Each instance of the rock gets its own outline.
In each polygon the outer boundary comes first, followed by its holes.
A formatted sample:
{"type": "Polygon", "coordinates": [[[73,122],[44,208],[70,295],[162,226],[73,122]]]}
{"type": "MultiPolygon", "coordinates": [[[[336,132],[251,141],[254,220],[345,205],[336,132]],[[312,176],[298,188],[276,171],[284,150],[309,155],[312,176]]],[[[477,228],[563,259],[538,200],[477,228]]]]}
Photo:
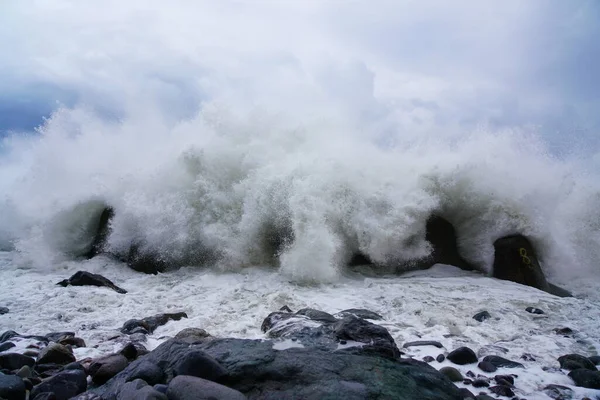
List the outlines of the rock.
{"type": "Polygon", "coordinates": [[[536,308],[532,307],[528,307],[527,306],[526,311],[533,314],[537,314],[540,315],[545,314],[543,310],[536,308]]]}
{"type": "Polygon", "coordinates": [[[67,370],[58,373],[34,387],[30,394],[30,397],[35,399],[36,396],[41,393],[54,393],[57,400],[68,400],[77,395],[84,392],[87,388],[87,381],[85,372],[78,370],[67,370]]]}
{"type": "Polygon", "coordinates": [[[387,357],[396,358],[400,357],[401,353],[397,347],[394,340],[388,331],[383,327],[353,316],[349,316],[336,323],[333,327],[335,336],[340,340],[349,340],[367,344],[359,350],[369,352],[373,352],[387,357]]]}
{"type": "Polygon", "coordinates": [[[6,314],[9,313],[9,309],[6,307],[0,307],[0,315],[6,314]]]}
{"type": "Polygon", "coordinates": [[[568,376],[572,378],[576,385],[576,386],[594,389],[600,389],[600,372],[596,371],[592,371],[587,369],[582,368],[580,369],[576,369],[570,372],[568,376]]]}
{"type": "Polygon", "coordinates": [[[305,308],[300,310],[295,313],[298,315],[302,315],[307,317],[312,320],[327,323],[334,323],[338,321],[334,316],[328,313],[322,311],[309,308],[305,308]]]}
{"type": "Polygon", "coordinates": [[[116,400],[167,400],[167,396],[163,393],[156,390],[141,379],[138,379],[131,382],[125,383],[116,397],[116,400]]]}
{"type": "Polygon", "coordinates": [[[460,388],[459,390],[461,398],[464,400],[473,400],[475,399],[475,395],[472,392],[465,388],[460,388]]]}
{"type": "Polygon", "coordinates": [[[77,361],[71,350],[65,346],[61,345],[57,343],[51,343],[43,349],[42,349],[38,356],[36,363],[39,364],[52,364],[65,365],[72,362],[77,361]]]}
{"type": "Polygon", "coordinates": [[[92,378],[93,382],[97,384],[103,384],[117,374],[127,367],[128,363],[129,363],[126,357],[121,354],[113,354],[94,360],[88,369],[88,373],[92,378]]]}
{"type": "Polygon", "coordinates": [[[523,353],[520,358],[525,361],[529,361],[531,362],[536,361],[536,358],[532,355],[528,353],[523,353]]]}
{"type": "Polygon", "coordinates": [[[493,365],[498,368],[524,368],[523,364],[506,359],[502,357],[493,355],[489,355],[489,356],[484,357],[483,361],[491,363],[493,365]]]}
{"type": "Polygon", "coordinates": [[[571,388],[561,385],[551,384],[544,387],[543,392],[551,398],[555,400],[564,400],[571,399],[574,393],[574,392],[571,388]]]}
{"type": "Polygon", "coordinates": [[[0,352],[3,352],[12,348],[15,347],[15,344],[11,342],[5,342],[1,344],[0,345],[0,352]]]}
{"type": "Polygon", "coordinates": [[[119,353],[131,361],[136,359],[138,356],[138,350],[136,346],[132,343],[128,343],[124,348],[119,351],[119,353]]]}
{"type": "Polygon", "coordinates": [[[177,313],[169,313],[154,315],[156,316],[147,317],[141,320],[135,319],[130,320],[126,321],[120,331],[125,334],[131,334],[138,333],[137,328],[142,328],[146,334],[154,332],[154,330],[160,326],[164,325],[171,320],[175,320],[177,321],[183,318],[189,318],[185,312],[179,312],[177,313]]]}
{"type": "Polygon", "coordinates": [[[436,361],[440,363],[444,361],[445,359],[445,358],[444,354],[440,354],[436,357],[436,361]]]}
{"type": "Polygon", "coordinates": [[[158,366],[149,361],[142,360],[141,362],[137,364],[131,371],[129,379],[132,380],[140,379],[146,382],[151,385],[160,384],[164,382],[165,378],[163,370],[158,366]]]}
{"type": "Polygon", "coordinates": [[[576,354],[568,354],[558,358],[558,360],[562,369],[573,370],[581,368],[587,369],[593,371],[597,371],[595,364],[586,357],[576,354]]]}
{"type": "Polygon", "coordinates": [[[203,341],[212,336],[203,329],[197,328],[186,328],[179,332],[175,335],[175,339],[187,342],[191,344],[194,343],[203,341]]]}
{"type": "Polygon", "coordinates": [[[0,355],[0,369],[13,370],[17,370],[25,366],[31,367],[35,364],[35,360],[33,358],[17,353],[5,353],[0,355]]]}
{"type": "Polygon", "coordinates": [[[106,241],[110,233],[110,223],[114,215],[114,211],[112,207],[105,207],[102,211],[98,218],[97,227],[93,241],[89,251],[85,255],[86,258],[90,259],[103,252],[106,244],[106,241]]]}
{"type": "Polygon", "coordinates": [[[556,328],[553,330],[555,333],[555,334],[563,336],[568,337],[574,334],[574,332],[571,328],[567,327],[562,327],[564,328],[556,328]]]}
{"type": "Polygon", "coordinates": [[[82,348],[86,347],[86,343],[85,342],[82,338],[74,337],[66,337],[61,339],[56,343],[58,343],[65,346],[71,346],[77,348],[82,348]]]}
{"type": "Polygon", "coordinates": [[[430,363],[434,361],[436,361],[434,360],[436,359],[431,356],[425,356],[423,359],[424,362],[430,363]]]}
{"type": "Polygon", "coordinates": [[[141,246],[137,244],[133,244],[130,248],[129,252],[126,258],[127,265],[132,269],[136,271],[155,275],[161,272],[165,272],[168,268],[167,262],[158,254],[153,254],[149,252],[145,253],[139,249],[141,246]]]}
{"type": "Polygon", "coordinates": [[[75,333],[73,332],[67,331],[65,332],[52,332],[45,335],[44,338],[49,342],[55,342],[57,343],[62,340],[75,337],[75,333]]]}
{"type": "Polygon", "coordinates": [[[478,400],[496,400],[496,399],[484,393],[480,393],[482,394],[477,395],[475,399],[478,400]]]}
{"type": "Polygon", "coordinates": [[[600,363],[600,356],[596,355],[587,358],[595,365],[599,365],[600,363]]]}
{"type": "Polygon", "coordinates": [[[497,384],[501,385],[510,386],[514,385],[514,377],[510,375],[496,375],[494,378],[497,384]]]}
{"type": "Polygon", "coordinates": [[[493,393],[502,396],[509,397],[513,397],[514,393],[510,387],[502,385],[497,385],[499,386],[495,386],[489,387],[489,390],[493,393]]]}
{"type": "Polygon", "coordinates": [[[152,362],[162,368],[167,380],[174,376],[174,367],[188,352],[203,351],[218,362],[228,372],[224,382],[230,388],[240,391],[250,398],[278,399],[295,398],[317,399],[334,398],[354,400],[369,398],[397,398],[400,392],[405,400],[429,399],[444,400],[457,400],[462,399],[457,388],[435,369],[419,361],[407,359],[391,359],[374,354],[354,353],[333,350],[319,346],[279,350],[273,349],[274,341],[268,340],[218,339],[192,344],[169,339],[144,357],[133,362],[124,370],[102,386],[91,391],[107,399],[117,395],[119,389],[129,378],[136,365],[144,361],[152,362]]]}
{"type": "Polygon", "coordinates": [[[437,263],[452,265],[465,270],[474,270],[475,268],[460,255],[458,249],[456,232],[452,224],[445,219],[437,215],[433,215],[426,221],[426,239],[431,245],[433,249],[432,254],[427,258],[414,263],[418,269],[427,269],[437,263]]]}
{"type": "Polygon", "coordinates": [[[154,389],[158,391],[159,392],[166,394],[168,387],[167,385],[163,384],[156,384],[158,385],[154,385],[154,389]]]}
{"type": "Polygon", "coordinates": [[[478,357],[483,357],[489,355],[507,354],[509,351],[507,348],[496,345],[490,344],[492,345],[487,345],[483,346],[479,349],[477,353],[478,357]]]}
{"type": "Polygon", "coordinates": [[[490,318],[491,318],[491,316],[488,311],[481,311],[473,316],[473,320],[474,319],[479,322],[482,322],[490,318]]]}
{"type": "Polygon", "coordinates": [[[474,380],[473,379],[472,386],[476,388],[489,387],[490,385],[488,380],[486,379],[479,378],[474,380]]]}
{"type": "Polygon", "coordinates": [[[556,296],[561,297],[573,297],[573,296],[570,292],[551,283],[549,283],[550,291],[550,293],[556,296]]]}
{"type": "Polygon", "coordinates": [[[23,381],[20,377],[12,375],[5,375],[0,372],[0,398],[11,400],[25,400],[26,396],[26,387],[23,381]]]}
{"type": "Polygon", "coordinates": [[[45,393],[41,393],[37,394],[33,400],[57,400],[57,398],[54,393],[48,392],[43,392],[45,393]]]}
{"type": "Polygon", "coordinates": [[[473,350],[467,347],[461,347],[451,352],[447,355],[447,359],[456,364],[461,365],[476,363],[478,360],[476,355],[473,350]]]}
{"type": "Polygon", "coordinates": [[[440,369],[439,372],[446,376],[450,381],[455,382],[459,382],[463,381],[463,377],[461,373],[456,368],[447,366],[440,369]]]}
{"type": "Polygon", "coordinates": [[[202,351],[194,351],[185,354],[177,363],[174,367],[174,373],[176,376],[185,375],[206,379],[212,381],[218,381],[222,378],[227,375],[227,370],[220,365],[217,361],[202,351]]]}
{"type": "Polygon", "coordinates": [[[406,348],[418,346],[433,346],[439,348],[443,348],[443,346],[440,342],[434,341],[414,341],[410,342],[407,342],[401,347],[406,348]]]}
{"type": "Polygon", "coordinates": [[[167,397],[171,400],[245,400],[246,396],[235,390],[211,381],[205,380],[197,377],[187,376],[177,376],[168,384],[167,397]]]}
{"type": "Polygon", "coordinates": [[[121,294],[126,294],[127,291],[117,286],[110,280],[98,274],[90,273],[86,271],[78,271],[68,279],[57,283],[59,285],[65,287],[69,285],[76,286],[88,286],[107,287],[121,294]]]}
{"type": "Polygon", "coordinates": [[[495,254],[493,268],[493,276],[499,279],[507,280],[536,288],[555,295],[568,294],[568,292],[548,283],[541,268],[533,247],[528,239],[521,235],[514,235],[501,238],[494,242],[495,254]]]}
{"type": "Polygon", "coordinates": [[[6,342],[7,341],[11,339],[16,337],[20,337],[20,336],[17,332],[8,330],[2,333],[2,335],[0,335],[0,343],[6,342]]]}
{"type": "Polygon", "coordinates": [[[369,320],[383,320],[382,316],[376,313],[369,310],[363,309],[347,309],[340,312],[336,314],[337,317],[342,318],[352,315],[358,318],[369,320]]]}
{"type": "Polygon", "coordinates": [[[33,376],[33,372],[29,366],[26,365],[22,367],[16,372],[16,375],[22,378],[28,378],[33,376]]]}
{"type": "Polygon", "coordinates": [[[483,371],[489,373],[495,372],[497,369],[497,367],[495,365],[488,361],[481,361],[478,365],[479,368],[483,371]]]}

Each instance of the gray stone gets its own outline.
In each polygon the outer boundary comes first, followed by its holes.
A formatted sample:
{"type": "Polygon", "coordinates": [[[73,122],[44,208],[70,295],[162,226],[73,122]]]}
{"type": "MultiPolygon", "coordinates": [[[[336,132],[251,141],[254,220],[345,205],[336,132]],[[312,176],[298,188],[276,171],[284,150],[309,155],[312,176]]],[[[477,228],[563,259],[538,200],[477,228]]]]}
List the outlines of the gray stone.
{"type": "Polygon", "coordinates": [[[463,380],[463,377],[460,371],[459,372],[456,368],[447,366],[440,369],[439,372],[446,376],[450,381],[455,382],[459,382],[463,380]]]}
{"type": "Polygon", "coordinates": [[[163,383],[165,378],[163,370],[155,364],[149,361],[148,361],[142,359],[140,363],[136,364],[131,372],[130,378],[131,380],[142,379],[150,385],[154,385],[158,384],[163,383]]]}
{"type": "Polygon", "coordinates": [[[76,359],[71,350],[67,347],[57,343],[51,343],[39,352],[37,360],[37,364],[53,364],[64,365],[76,361],[76,359]]]}
{"type": "Polygon", "coordinates": [[[561,368],[569,370],[573,370],[581,368],[587,369],[593,371],[597,371],[595,364],[586,357],[576,354],[568,354],[558,358],[561,368]]]}
{"type": "Polygon", "coordinates": [[[30,397],[35,399],[35,396],[41,393],[54,393],[57,400],[68,400],[84,392],[87,388],[87,381],[85,372],[78,370],[67,370],[58,373],[46,380],[35,386],[31,392],[30,397]]]}
{"type": "Polygon", "coordinates": [[[484,357],[483,361],[491,363],[493,365],[498,368],[524,368],[523,364],[513,361],[507,359],[502,357],[493,355],[489,355],[489,356],[484,357]]]}
{"type": "Polygon", "coordinates": [[[245,400],[247,397],[238,391],[205,379],[189,376],[178,376],[171,381],[168,386],[167,394],[168,400],[245,400]]]}
{"type": "Polygon", "coordinates": [[[594,389],[600,389],[600,372],[581,368],[572,371],[567,375],[572,378],[576,385],[576,386],[594,389]]]}
{"type": "Polygon", "coordinates": [[[126,357],[121,354],[114,354],[102,357],[93,361],[88,370],[89,374],[94,382],[97,384],[103,384],[117,374],[127,367],[129,362],[126,357]]]}
{"type": "Polygon", "coordinates": [[[179,332],[175,335],[175,339],[187,342],[191,344],[193,343],[200,342],[212,337],[210,334],[203,329],[197,328],[186,328],[179,332]]]}
{"type": "Polygon", "coordinates": [[[26,396],[26,387],[23,381],[20,377],[12,375],[5,375],[0,372],[0,397],[9,400],[25,400],[26,396]]]}
{"type": "Polygon", "coordinates": [[[0,355],[0,369],[17,370],[21,368],[25,365],[31,367],[35,364],[35,360],[33,358],[17,353],[5,353],[0,355]]]}
{"type": "Polygon", "coordinates": [[[197,377],[212,381],[217,381],[227,375],[227,370],[220,365],[217,361],[204,352],[200,351],[192,351],[187,353],[178,361],[174,367],[174,374],[178,376],[180,375],[184,375],[197,377]]]}

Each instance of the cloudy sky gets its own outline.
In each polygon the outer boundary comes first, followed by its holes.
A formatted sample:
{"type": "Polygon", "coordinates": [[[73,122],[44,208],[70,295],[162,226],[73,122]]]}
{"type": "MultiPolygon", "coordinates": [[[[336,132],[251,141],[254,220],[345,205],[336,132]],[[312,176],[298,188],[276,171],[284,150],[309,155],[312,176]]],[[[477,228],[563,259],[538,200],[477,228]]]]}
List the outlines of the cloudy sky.
{"type": "Polygon", "coordinates": [[[204,103],[215,99],[233,104],[250,104],[299,110],[311,102],[331,103],[366,120],[384,120],[385,129],[410,132],[470,130],[482,125],[498,128],[529,126],[540,131],[553,149],[568,146],[599,150],[600,142],[600,3],[596,0],[506,0],[500,1],[446,0],[322,0],[217,0],[127,0],[2,0],[0,10],[0,131],[30,130],[59,107],[83,106],[107,118],[122,118],[133,108],[140,110],[147,106],[174,121],[194,115],[204,103]]]}

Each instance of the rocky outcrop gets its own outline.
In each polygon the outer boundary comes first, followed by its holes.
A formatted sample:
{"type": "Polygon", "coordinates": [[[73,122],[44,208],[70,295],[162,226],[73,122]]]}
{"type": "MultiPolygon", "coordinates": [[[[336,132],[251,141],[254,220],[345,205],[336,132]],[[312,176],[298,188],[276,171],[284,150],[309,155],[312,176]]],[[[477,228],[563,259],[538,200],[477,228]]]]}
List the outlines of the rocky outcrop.
{"type": "Polygon", "coordinates": [[[68,279],[59,282],[56,284],[65,287],[69,285],[76,286],[90,286],[107,287],[121,294],[126,294],[127,291],[117,286],[110,280],[98,274],[90,273],[86,271],[78,271],[68,279]]]}
{"type": "Polygon", "coordinates": [[[563,297],[572,296],[567,291],[547,282],[533,246],[527,238],[521,235],[513,235],[498,239],[494,242],[495,254],[493,268],[493,276],[500,279],[507,280],[536,288],[555,295],[563,297]]]}
{"type": "Polygon", "coordinates": [[[114,209],[111,207],[105,207],[100,214],[94,238],[89,251],[84,256],[89,259],[94,257],[98,255],[103,252],[106,244],[107,239],[110,233],[110,222],[114,215],[114,209]]]}
{"type": "Polygon", "coordinates": [[[183,312],[176,313],[166,313],[140,319],[133,319],[126,321],[121,329],[121,332],[128,335],[139,333],[147,334],[152,333],[155,329],[171,320],[179,320],[183,318],[187,318],[187,314],[183,312]]]}

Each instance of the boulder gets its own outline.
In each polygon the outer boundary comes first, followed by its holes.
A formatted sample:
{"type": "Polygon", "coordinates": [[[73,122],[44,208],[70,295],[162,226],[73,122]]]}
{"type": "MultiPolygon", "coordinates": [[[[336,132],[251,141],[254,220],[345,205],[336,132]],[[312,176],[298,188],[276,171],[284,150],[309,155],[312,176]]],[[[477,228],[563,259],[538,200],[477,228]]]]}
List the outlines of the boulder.
{"type": "Polygon", "coordinates": [[[218,381],[227,375],[227,370],[220,365],[219,363],[206,353],[201,351],[191,351],[182,356],[174,366],[173,371],[175,376],[184,375],[201,378],[212,381],[218,381]]]}
{"type": "Polygon", "coordinates": [[[497,367],[492,363],[488,361],[481,361],[478,365],[478,366],[482,371],[490,373],[495,372],[497,369],[497,367]]]}
{"type": "Polygon", "coordinates": [[[141,379],[138,379],[131,382],[124,384],[117,395],[116,400],[167,400],[167,396],[163,393],[156,390],[141,379]]]}
{"type": "Polygon", "coordinates": [[[13,400],[25,400],[26,396],[26,387],[23,381],[20,377],[13,375],[5,375],[0,372],[0,398],[4,399],[13,400]]]}
{"type": "Polygon", "coordinates": [[[86,271],[78,271],[68,279],[61,281],[56,284],[65,287],[69,285],[76,286],[88,286],[107,287],[121,294],[126,294],[127,291],[117,286],[110,280],[98,274],[94,274],[86,271]]]}
{"type": "Polygon", "coordinates": [[[551,398],[556,400],[567,399],[571,399],[574,393],[573,389],[561,385],[551,384],[544,387],[543,392],[551,398]]]}
{"type": "Polygon", "coordinates": [[[360,351],[373,352],[386,357],[395,358],[399,358],[401,353],[397,347],[394,340],[387,330],[381,326],[353,316],[348,316],[333,325],[333,330],[336,338],[340,340],[352,341],[364,343],[360,351]]]}
{"type": "Polygon", "coordinates": [[[576,369],[570,372],[568,376],[572,378],[576,385],[576,386],[594,389],[600,389],[600,372],[596,371],[592,371],[587,369],[582,368],[580,369],[576,369]]]}
{"type": "Polygon", "coordinates": [[[201,379],[180,375],[174,378],[176,365],[189,352],[202,351],[214,359],[228,372],[220,383],[240,392],[249,398],[279,399],[292,398],[318,399],[329,398],[360,399],[368,398],[375,399],[397,398],[408,400],[424,399],[439,400],[462,400],[459,390],[445,376],[426,364],[418,361],[407,359],[392,359],[374,354],[352,353],[319,346],[278,350],[272,348],[276,342],[270,340],[214,339],[209,341],[192,344],[175,340],[169,340],[144,357],[133,362],[124,370],[102,386],[91,390],[95,394],[107,398],[117,395],[120,387],[130,379],[138,364],[142,362],[150,362],[161,367],[169,384],[168,399],[178,398],[179,393],[172,384],[189,379],[201,379]]]}
{"type": "Polygon", "coordinates": [[[481,311],[473,316],[473,320],[474,319],[479,322],[482,322],[492,317],[488,311],[481,311]]]}
{"type": "Polygon", "coordinates": [[[321,322],[326,323],[334,323],[338,321],[334,316],[326,312],[309,308],[305,308],[296,312],[297,315],[302,315],[307,317],[312,320],[321,322]]]}
{"type": "Polygon", "coordinates": [[[509,360],[505,358],[498,356],[493,355],[489,355],[489,356],[484,357],[483,361],[491,364],[498,368],[524,368],[523,364],[509,360]]]}
{"type": "Polygon", "coordinates": [[[349,309],[338,312],[335,316],[338,318],[343,318],[347,316],[352,315],[359,318],[370,320],[383,320],[382,316],[372,311],[364,309],[349,309]]]}
{"type": "Polygon", "coordinates": [[[245,400],[247,397],[238,391],[205,379],[191,376],[178,376],[169,383],[167,394],[168,400],[245,400]]]}
{"type": "Polygon", "coordinates": [[[168,268],[167,262],[161,256],[157,254],[145,253],[139,249],[141,246],[137,244],[133,244],[130,248],[129,252],[126,258],[127,265],[132,269],[136,271],[155,275],[161,272],[165,272],[168,268]]]}
{"type": "Polygon", "coordinates": [[[111,207],[105,207],[102,211],[99,217],[96,230],[93,241],[91,245],[90,249],[85,255],[86,258],[90,259],[103,252],[106,244],[106,241],[110,233],[110,223],[114,215],[114,209],[111,207]]]}
{"type": "Polygon", "coordinates": [[[190,344],[203,341],[208,339],[212,337],[210,334],[203,329],[197,328],[186,328],[179,332],[175,335],[175,339],[176,339],[190,343],[190,344]]]}
{"type": "Polygon", "coordinates": [[[130,374],[130,379],[133,380],[141,379],[151,385],[160,384],[164,382],[165,378],[163,370],[157,365],[149,361],[142,360],[141,362],[137,364],[133,369],[130,374]]]}
{"type": "Polygon", "coordinates": [[[591,360],[586,357],[576,354],[568,354],[558,358],[558,360],[562,369],[573,370],[582,368],[587,369],[593,371],[597,371],[595,364],[591,360]]]}
{"type": "Polygon", "coordinates": [[[521,235],[514,235],[501,238],[494,242],[495,254],[493,268],[493,276],[499,279],[507,280],[539,289],[552,294],[558,295],[562,292],[564,297],[571,294],[561,289],[548,283],[543,272],[534,249],[532,245],[528,239],[521,235]]]}
{"type": "Polygon", "coordinates": [[[171,320],[180,320],[183,318],[187,318],[187,314],[184,312],[180,312],[176,313],[166,313],[144,318],[140,320],[138,319],[134,319],[126,321],[121,329],[121,333],[127,334],[144,333],[146,334],[154,332],[154,330],[160,326],[164,325],[171,320]]]}
{"type": "Polygon", "coordinates": [[[18,370],[24,366],[28,366],[31,367],[35,364],[35,360],[33,358],[17,353],[5,353],[0,355],[0,369],[13,370],[18,370]]]}
{"type": "Polygon", "coordinates": [[[459,370],[453,367],[444,367],[439,370],[439,372],[446,376],[450,381],[455,382],[459,382],[463,381],[463,377],[459,370]]]}
{"type": "Polygon", "coordinates": [[[60,372],[46,380],[35,386],[30,393],[30,398],[35,399],[38,394],[45,393],[54,393],[56,400],[68,400],[87,390],[87,381],[85,372],[77,369],[72,370],[67,370],[60,372]]]}
{"type": "Polygon", "coordinates": [[[447,355],[447,359],[452,362],[459,365],[464,365],[478,362],[478,359],[474,351],[467,347],[461,347],[455,350],[454,350],[447,355]]]}
{"type": "Polygon", "coordinates": [[[99,358],[93,361],[89,367],[88,372],[95,384],[103,384],[121,371],[126,368],[129,363],[127,358],[121,354],[113,354],[99,358]]]}
{"type": "Polygon", "coordinates": [[[57,343],[51,343],[40,351],[37,359],[36,364],[50,364],[65,365],[70,363],[76,361],[76,359],[71,350],[67,347],[57,343]]]}

